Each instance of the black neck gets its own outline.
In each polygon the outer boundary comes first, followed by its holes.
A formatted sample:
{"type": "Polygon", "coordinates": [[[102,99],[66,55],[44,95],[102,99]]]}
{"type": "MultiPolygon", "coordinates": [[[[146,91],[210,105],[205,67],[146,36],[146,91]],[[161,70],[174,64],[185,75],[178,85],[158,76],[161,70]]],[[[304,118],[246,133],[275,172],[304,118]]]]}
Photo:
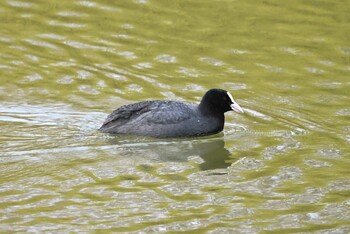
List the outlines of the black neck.
{"type": "Polygon", "coordinates": [[[204,101],[206,100],[202,100],[198,107],[199,110],[203,115],[208,116],[224,116],[224,113],[221,112],[218,107],[209,105],[208,104],[208,103],[204,101]]]}

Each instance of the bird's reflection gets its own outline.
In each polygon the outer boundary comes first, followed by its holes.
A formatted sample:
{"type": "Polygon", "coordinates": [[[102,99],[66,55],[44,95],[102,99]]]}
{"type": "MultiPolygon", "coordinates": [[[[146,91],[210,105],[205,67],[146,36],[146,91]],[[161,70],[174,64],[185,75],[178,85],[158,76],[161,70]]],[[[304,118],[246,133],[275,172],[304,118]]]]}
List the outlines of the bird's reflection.
{"type": "Polygon", "coordinates": [[[124,150],[127,148],[130,153],[129,156],[142,154],[146,157],[162,161],[178,162],[187,161],[190,156],[200,156],[204,161],[198,166],[202,170],[209,170],[221,168],[226,168],[232,164],[229,161],[230,152],[225,147],[224,141],[222,137],[202,139],[162,140],[152,139],[148,139],[130,136],[128,138],[115,136],[117,137],[110,139],[109,143],[115,145],[120,145],[119,149],[124,150]]]}
{"type": "Polygon", "coordinates": [[[217,139],[207,142],[199,142],[195,144],[195,148],[197,148],[199,152],[199,156],[205,161],[199,166],[203,170],[208,170],[220,168],[226,168],[232,164],[228,162],[229,160],[230,152],[224,147],[224,143],[223,139],[217,139]]]}

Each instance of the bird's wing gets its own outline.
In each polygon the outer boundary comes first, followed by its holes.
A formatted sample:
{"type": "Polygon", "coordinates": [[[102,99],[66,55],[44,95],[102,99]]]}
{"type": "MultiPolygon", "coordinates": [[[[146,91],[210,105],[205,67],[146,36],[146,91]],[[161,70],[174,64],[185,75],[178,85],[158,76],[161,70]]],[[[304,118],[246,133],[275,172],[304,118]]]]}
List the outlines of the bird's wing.
{"type": "Polygon", "coordinates": [[[108,116],[103,124],[100,129],[107,127],[112,123],[114,124],[112,125],[118,126],[122,125],[126,122],[139,116],[144,113],[148,112],[155,108],[150,101],[146,101],[142,102],[134,103],[126,105],[120,107],[115,110],[109,115],[108,116]]]}
{"type": "Polygon", "coordinates": [[[147,122],[151,123],[160,124],[175,124],[191,118],[194,114],[194,111],[193,107],[189,106],[186,104],[178,102],[171,102],[171,106],[167,103],[161,103],[158,107],[158,108],[151,110],[153,111],[146,114],[145,113],[145,118],[147,118],[147,122]]]}
{"type": "Polygon", "coordinates": [[[193,108],[185,104],[179,102],[165,101],[146,101],[142,102],[134,103],[128,105],[122,106],[112,112],[107,118],[103,124],[100,129],[108,128],[112,123],[113,127],[121,126],[135,119],[144,120],[149,123],[162,124],[172,124],[180,122],[190,118],[193,113],[193,108]]]}

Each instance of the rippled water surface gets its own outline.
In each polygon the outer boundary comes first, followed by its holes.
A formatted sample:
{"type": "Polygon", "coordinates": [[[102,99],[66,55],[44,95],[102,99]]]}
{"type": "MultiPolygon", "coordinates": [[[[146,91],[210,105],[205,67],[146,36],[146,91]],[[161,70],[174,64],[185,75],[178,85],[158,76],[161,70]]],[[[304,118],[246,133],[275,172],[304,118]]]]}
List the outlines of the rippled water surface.
{"type": "Polygon", "coordinates": [[[349,1],[193,1],[136,0],[124,1],[50,1],[0,0],[0,232],[132,232],[161,233],[166,232],[251,233],[291,233],[295,232],[350,233],[350,27],[349,1]],[[227,113],[224,132],[210,137],[162,140],[143,137],[115,136],[100,133],[96,130],[112,110],[123,104],[148,99],[165,99],[197,103],[208,88],[217,87],[229,90],[245,110],[245,114],[227,113]]]}

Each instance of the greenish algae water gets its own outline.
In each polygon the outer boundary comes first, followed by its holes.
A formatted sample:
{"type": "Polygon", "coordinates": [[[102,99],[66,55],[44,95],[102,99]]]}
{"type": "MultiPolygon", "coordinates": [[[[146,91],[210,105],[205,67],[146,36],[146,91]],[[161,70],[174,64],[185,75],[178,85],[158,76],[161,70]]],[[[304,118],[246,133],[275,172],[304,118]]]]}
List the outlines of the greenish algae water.
{"type": "Polygon", "coordinates": [[[0,8],[0,233],[23,232],[83,232],[174,233],[183,232],[202,233],[350,233],[350,203],[350,5],[348,1],[197,1],[138,0],[122,1],[47,1],[1,0],[0,8]],[[198,102],[205,91],[213,87],[228,89],[244,109],[246,114],[227,113],[224,132],[213,136],[194,139],[170,139],[166,140],[126,136],[110,136],[96,131],[108,113],[122,104],[149,99],[162,99],[198,102]]]}

